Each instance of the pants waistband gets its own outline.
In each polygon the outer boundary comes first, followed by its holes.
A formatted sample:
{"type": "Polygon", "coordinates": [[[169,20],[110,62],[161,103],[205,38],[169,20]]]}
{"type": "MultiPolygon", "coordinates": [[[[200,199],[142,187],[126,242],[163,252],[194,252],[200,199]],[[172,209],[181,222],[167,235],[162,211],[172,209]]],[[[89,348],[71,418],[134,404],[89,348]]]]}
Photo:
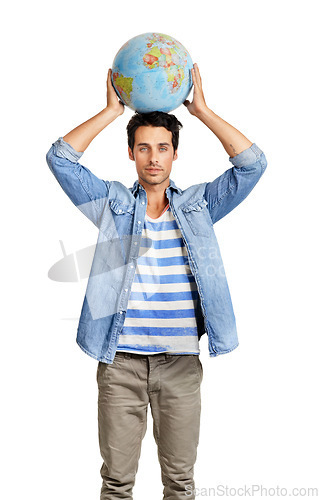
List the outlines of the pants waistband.
{"type": "MultiPolygon", "coordinates": [[[[159,358],[168,359],[172,357],[173,356],[179,356],[176,354],[167,353],[163,353],[149,354],[150,355],[144,354],[140,354],[127,352],[121,351],[116,351],[116,356],[120,356],[126,358],[126,359],[133,358],[146,358],[150,357],[155,358],[153,357],[159,358]]],[[[188,355],[192,356],[194,355],[190,354],[188,355]]]]}

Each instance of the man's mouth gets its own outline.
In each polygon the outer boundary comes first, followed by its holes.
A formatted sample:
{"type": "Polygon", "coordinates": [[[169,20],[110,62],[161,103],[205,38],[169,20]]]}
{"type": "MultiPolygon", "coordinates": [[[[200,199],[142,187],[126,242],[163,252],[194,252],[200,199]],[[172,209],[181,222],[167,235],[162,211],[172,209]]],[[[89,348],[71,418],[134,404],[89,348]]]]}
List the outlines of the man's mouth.
{"type": "Polygon", "coordinates": [[[146,168],[147,172],[153,173],[157,173],[161,171],[161,169],[157,168],[149,167],[151,168],[146,168]]]}

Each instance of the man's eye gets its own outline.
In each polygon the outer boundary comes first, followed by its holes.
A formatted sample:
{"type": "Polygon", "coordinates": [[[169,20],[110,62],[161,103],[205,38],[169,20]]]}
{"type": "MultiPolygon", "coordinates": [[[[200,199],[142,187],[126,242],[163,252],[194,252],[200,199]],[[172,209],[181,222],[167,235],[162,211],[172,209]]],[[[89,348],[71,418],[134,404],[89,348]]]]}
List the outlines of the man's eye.
{"type": "MultiPolygon", "coordinates": [[[[167,151],[167,148],[163,147],[162,147],[159,149],[166,151],[167,151]]],[[[148,148],[144,147],[139,149],[141,150],[140,151],[146,150],[148,148]]]]}

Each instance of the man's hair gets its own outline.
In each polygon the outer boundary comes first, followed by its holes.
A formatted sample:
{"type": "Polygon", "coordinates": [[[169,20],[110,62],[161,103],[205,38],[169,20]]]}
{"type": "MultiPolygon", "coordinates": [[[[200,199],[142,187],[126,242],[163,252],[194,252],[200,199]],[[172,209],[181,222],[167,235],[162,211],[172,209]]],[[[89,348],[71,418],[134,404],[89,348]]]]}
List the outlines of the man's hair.
{"type": "Polygon", "coordinates": [[[155,111],[150,113],[140,113],[136,112],[131,118],[127,126],[128,145],[133,152],[135,137],[135,132],[139,126],[146,126],[163,127],[172,132],[172,141],[174,153],[178,147],[179,139],[179,131],[183,126],[181,123],[174,115],[159,111],[155,111]]]}

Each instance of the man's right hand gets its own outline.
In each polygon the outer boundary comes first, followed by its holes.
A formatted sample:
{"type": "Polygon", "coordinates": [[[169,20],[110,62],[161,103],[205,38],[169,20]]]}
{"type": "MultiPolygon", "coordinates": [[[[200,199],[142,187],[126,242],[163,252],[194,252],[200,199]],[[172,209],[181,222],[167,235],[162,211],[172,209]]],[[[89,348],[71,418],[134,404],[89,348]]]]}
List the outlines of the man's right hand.
{"type": "Polygon", "coordinates": [[[93,139],[107,126],[116,119],[116,118],[124,113],[124,105],[119,100],[112,84],[111,77],[112,70],[108,69],[107,86],[107,106],[99,113],[77,127],[63,137],[63,140],[68,143],[78,152],[84,152],[93,139]]]}
{"type": "Polygon", "coordinates": [[[108,71],[107,84],[107,108],[110,109],[115,112],[118,116],[124,113],[125,107],[121,101],[119,100],[115,90],[114,89],[111,78],[112,72],[111,67],[108,71]]]}

